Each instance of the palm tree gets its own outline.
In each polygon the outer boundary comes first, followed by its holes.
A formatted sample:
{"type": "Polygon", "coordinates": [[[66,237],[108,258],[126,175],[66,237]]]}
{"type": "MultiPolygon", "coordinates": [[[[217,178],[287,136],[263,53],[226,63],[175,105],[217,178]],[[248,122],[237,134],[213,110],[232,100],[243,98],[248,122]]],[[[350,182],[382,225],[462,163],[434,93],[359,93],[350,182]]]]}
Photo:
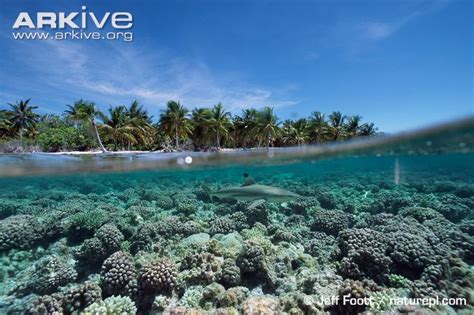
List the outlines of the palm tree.
{"type": "Polygon", "coordinates": [[[143,106],[139,104],[137,100],[133,101],[129,108],[127,110],[127,114],[132,121],[134,119],[143,122],[145,122],[151,125],[153,116],[149,116],[147,110],[143,109],[143,106]]]}
{"type": "Polygon", "coordinates": [[[259,130],[258,118],[259,114],[255,108],[250,108],[242,111],[242,116],[235,116],[233,122],[233,126],[234,142],[243,147],[251,146],[255,144],[255,139],[258,134],[259,130]]]}
{"type": "Polygon", "coordinates": [[[320,143],[324,141],[328,134],[329,128],[329,127],[326,121],[325,115],[318,111],[314,111],[309,119],[308,128],[309,137],[310,141],[316,143],[320,143]]]}
{"type": "Polygon", "coordinates": [[[244,142],[243,134],[244,130],[244,126],[243,119],[242,117],[238,115],[234,115],[232,122],[232,126],[231,130],[233,141],[233,146],[234,148],[239,147],[245,147],[244,142]]]}
{"type": "MultiPolygon", "coordinates": [[[[136,100],[127,108],[125,113],[127,117],[127,123],[134,127],[135,127],[133,132],[136,139],[136,143],[139,144],[148,146],[152,144],[154,137],[154,128],[152,125],[152,117],[148,113],[136,100]]],[[[130,143],[132,142],[128,141],[128,146],[130,150],[130,143]]]]}
{"type": "Polygon", "coordinates": [[[208,144],[210,136],[210,129],[212,128],[213,112],[208,108],[195,108],[192,113],[191,118],[191,122],[193,127],[193,131],[190,136],[194,144],[195,148],[202,148],[203,146],[208,144]]]}
{"type": "Polygon", "coordinates": [[[341,112],[337,111],[336,111],[329,115],[330,128],[332,139],[333,140],[338,140],[343,137],[343,132],[344,122],[346,118],[341,112]]]}
{"type": "Polygon", "coordinates": [[[362,119],[362,117],[358,115],[354,115],[356,116],[351,116],[349,117],[345,128],[348,136],[349,138],[356,137],[359,132],[360,127],[360,123],[362,119]]]}
{"type": "Polygon", "coordinates": [[[308,135],[308,123],[306,119],[302,118],[296,121],[292,124],[294,129],[293,134],[294,142],[298,145],[300,145],[304,144],[307,140],[309,136],[308,135]]]}
{"type": "Polygon", "coordinates": [[[296,143],[295,136],[296,131],[293,125],[294,122],[291,120],[285,120],[283,123],[281,130],[281,139],[282,143],[288,145],[292,145],[296,143]]]}
{"type": "Polygon", "coordinates": [[[360,128],[360,135],[363,136],[371,136],[375,135],[378,129],[378,128],[375,127],[374,123],[364,123],[360,128]]]}
{"type": "Polygon", "coordinates": [[[44,114],[39,117],[39,123],[47,128],[56,128],[60,126],[64,125],[64,122],[59,115],[53,114],[44,114]]]}
{"type": "Polygon", "coordinates": [[[266,142],[266,146],[268,150],[273,139],[277,137],[278,131],[278,124],[279,126],[278,117],[274,113],[272,107],[266,107],[258,113],[258,123],[262,138],[263,136],[266,142]]]}
{"type": "Polygon", "coordinates": [[[8,113],[6,110],[0,110],[0,138],[2,138],[9,137],[11,134],[11,124],[7,117],[8,113]]]}
{"type": "Polygon", "coordinates": [[[29,103],[31,99],[25,101],[21,100],[15,104],[8,104],[11,108],[6,115],[8,118],[10,127],[13,132],[19,134],[20,139],[22,139],[24,132],[30,130],[34,129],[38,120],[40,116],[34,113],[34,109],[37,109],[37,106],[30,106],[29,103]]]}
{"type": "Polygon", "coordinates": [[[298,121],[286,120],[283,124],[281,129],[282,137],[281,139],[284,144],[293,145],[298,145],[298,146],[303,144],[307,141],[308,137],[308,123],[306,119],[302,118],[297,120],[298,121]]]}
{"type": "Polygon", "coordinates": [[[74,105],[67,105],[68,109],[65,111],[66,119],[77,124],[89,124],[92,126],[94,134],[102,152],[108,152],[103,145],[99,134],[95,118],[101,115],[100,111],[95,108],[95,104],[92,102],[85,101],[81,99],[75,102],[74,105]]]}
{"type": "Polygon", "coordinates": [[[215,105],[211,111],[212,115],[211,125],[212,125],[216,138],[216,145],[219,150],[220,148],[220,142],[221,136],[227,137],[229,134],[229,129],[231,126],[230,118],[231,114],[225,111],[222,104],[218,103],[219,104],[215,105]]]}
{"type": "Polygon", "coordinates": [[[104,135],[114,143],[114,150],[116,150],[119,143],[123,150],[124,143],[133,144],[137,143],[136,133],[139,128],[134,126],[131,122],[127,113],[127,108],[124,106],[118,106],[116,107],[110,107],[109,112],[110,118],[106,115],[102,114],[101,117],[103,124],[99,125],[98,128],[104,135]]]}
{"type": "Polygon", "coordinates": [[[160,126],[166,133],[170,134],[174,134],[175,139],[176,149],[179,150],[179,139],[180,137],[184,138],[190,134],[192,130],[192,126],[188,117],[187,118],[188,110],[179,103],[179,101],[168,101],[166,110],[163,110],[160,116],[160,126]]]}

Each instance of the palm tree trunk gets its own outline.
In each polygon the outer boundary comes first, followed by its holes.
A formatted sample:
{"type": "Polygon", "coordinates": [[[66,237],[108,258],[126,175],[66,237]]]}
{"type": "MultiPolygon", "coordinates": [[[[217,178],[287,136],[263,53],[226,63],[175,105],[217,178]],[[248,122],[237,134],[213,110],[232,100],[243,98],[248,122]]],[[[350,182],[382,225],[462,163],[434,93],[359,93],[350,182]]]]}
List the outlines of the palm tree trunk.
{"type": "Polygon", "coordinates": [[[178,127],[176,123],[175,128],[175,135],[176,149],[179,150],[179,142],[178,131],[178,127]]]}
{"type": "Polygon", "coordinates": [[[103,145],[98,131],[97,126],[94,119],[92,117],[92,124],[95,134],[97,140],[101,149],[103,153],[107,152],[107,151],[103,145]]]}
{"type": "Polygon", "coordinates": [[[217,131],[216,134],[216,140],[217,148],[220,149],[220,142],[219,131],[217,131]]]}
{"type": "Polygon", "coordinates": [[[233,134],[233,142],[232,140],[233,144],[233,147],[235,150],[236,146],[237,139],[236,137],[236,133],[234,129],[233,134]]]}

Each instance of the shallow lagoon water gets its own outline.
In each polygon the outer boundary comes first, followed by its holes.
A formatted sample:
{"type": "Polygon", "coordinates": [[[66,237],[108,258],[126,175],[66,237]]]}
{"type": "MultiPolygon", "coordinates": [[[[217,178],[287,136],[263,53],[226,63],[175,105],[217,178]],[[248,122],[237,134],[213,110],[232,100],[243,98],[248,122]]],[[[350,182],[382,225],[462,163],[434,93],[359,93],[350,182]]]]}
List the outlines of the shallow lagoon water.
{"type": "Polygon", "coordinates": [[[355,314],[366,311],[412,312],[423,309],[427,312],[473,314],[474,209],[473,120],[468,120],[402,136],[334,146],[250,151],[220,154],[179,154],[87,157],[34,155],[0,157],[0,252],[0,312],[16,314],[82,313],[89,314],[149,313],[274,314],[355,314]],[[286,189],[302,196],[282,203],[264,203],[253,209],[248,203],[231,200],[210,200],[201,187],[204,183],[213,190],[242,185],[244,172],[250,174],[257,183],[286,189]],[[423,305],[421,298],[448,305],[423,305]],[[361,305],[351,305],[350,298],[359,298],[361,305]]]}

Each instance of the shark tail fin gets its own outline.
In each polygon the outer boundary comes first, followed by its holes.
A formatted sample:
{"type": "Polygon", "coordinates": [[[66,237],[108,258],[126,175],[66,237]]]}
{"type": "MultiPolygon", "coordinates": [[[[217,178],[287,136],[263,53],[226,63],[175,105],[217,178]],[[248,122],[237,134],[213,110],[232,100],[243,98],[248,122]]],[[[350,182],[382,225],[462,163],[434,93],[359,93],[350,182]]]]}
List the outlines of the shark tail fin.
{"type": "Polygon", "coordinates": [[[212,194],[211,190],[206,184],[202,184],[201,187],[204,191],[211,202],[213,200],[212,198],[212,194]]]}

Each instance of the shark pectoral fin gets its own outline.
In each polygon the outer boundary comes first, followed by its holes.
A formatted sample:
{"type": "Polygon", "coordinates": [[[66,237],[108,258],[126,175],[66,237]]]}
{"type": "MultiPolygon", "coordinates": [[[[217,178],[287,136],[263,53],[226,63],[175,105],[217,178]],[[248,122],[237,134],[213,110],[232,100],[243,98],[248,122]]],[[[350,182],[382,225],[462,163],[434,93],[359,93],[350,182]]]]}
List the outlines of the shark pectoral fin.
{"type": "Polygon", "coordinates": [[[266,202],[266,200],[264,199],[259,199],[252,202],[252,204],[246,209],[251,210],[266,202]]]}
{"type": "Polygon", "coordinates": [[[244,173],[244,180],[242,185],[243,186],[241,187],[248,186],[256,184],[256,182],[248,173],[244,173]]]}

